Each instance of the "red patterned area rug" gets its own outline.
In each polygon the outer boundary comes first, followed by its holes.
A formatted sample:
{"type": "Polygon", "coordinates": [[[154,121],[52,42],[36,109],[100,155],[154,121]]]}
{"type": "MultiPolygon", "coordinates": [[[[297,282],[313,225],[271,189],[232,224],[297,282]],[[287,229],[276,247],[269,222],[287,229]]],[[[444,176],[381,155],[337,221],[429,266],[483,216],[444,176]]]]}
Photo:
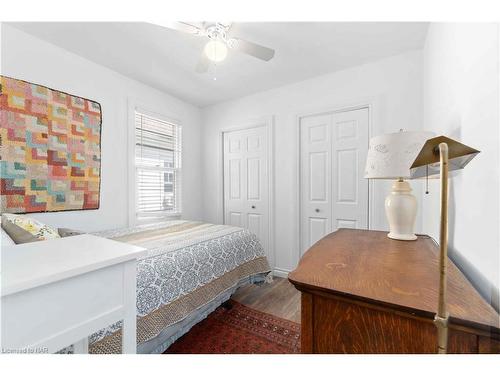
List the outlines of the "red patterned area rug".
{"type": "Polygon", "coordinates": [[[229,304],[225,304],[217,309],[204,320],[197,324],[186,334],[171,345],[163,354],[275,354],[300,353],[300,324],[249,308],[231,299],[229,304]]]}

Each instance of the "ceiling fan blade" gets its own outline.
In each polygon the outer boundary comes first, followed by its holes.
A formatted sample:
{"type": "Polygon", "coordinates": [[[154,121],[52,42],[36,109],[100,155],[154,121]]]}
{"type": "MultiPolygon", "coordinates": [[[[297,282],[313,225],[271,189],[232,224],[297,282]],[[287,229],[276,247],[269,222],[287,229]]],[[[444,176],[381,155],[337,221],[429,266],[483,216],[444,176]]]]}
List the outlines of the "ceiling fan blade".
{"type": "Polygon", "coordinates": [[[275,52],[274,50],[251,42],[236,38],[231,38],[232,49],[237,51],[251,55],[262,60],[268,61],[274,57],[275,52]]]}
{"type": "Polygon", "coordinates": [[[203,51],[197,64],[195,69],[197,73],[206,73],[208,70],[210,65],[210,61],[204,52],[203,51]]]}
{"type": "Polygon", "coordinates": [[[165,23],[160,26],[163,26],[169,28],[186,33],[192,34],[195,35],[205,35],[204,31],[203,29],[191,24],[184,22],[168,22],[170,23],[165,23]]]}

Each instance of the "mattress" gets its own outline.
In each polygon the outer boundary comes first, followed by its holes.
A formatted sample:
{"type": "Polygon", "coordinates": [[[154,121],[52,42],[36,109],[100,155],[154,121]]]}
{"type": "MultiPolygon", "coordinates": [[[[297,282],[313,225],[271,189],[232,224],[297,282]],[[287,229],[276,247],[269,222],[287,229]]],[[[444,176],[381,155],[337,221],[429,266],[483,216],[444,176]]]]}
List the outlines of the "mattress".
{"type": "MultiPolygon", "coordinates": [[[[262,282],[270,271],[262,246],[255,234],[241,228],[229,226],[178,220],[123,229],[99,232],[93,234],[147,248],[147,254],[138,260],[137,269],[137,333],[138,353],[155,353],[164,351],[173,341],[212,311],[242,284],[262,282]]],[[[122,322],[120,321],[93,334],[89,339],[89,353],[121,353],[121,332],[122,322]]]]}

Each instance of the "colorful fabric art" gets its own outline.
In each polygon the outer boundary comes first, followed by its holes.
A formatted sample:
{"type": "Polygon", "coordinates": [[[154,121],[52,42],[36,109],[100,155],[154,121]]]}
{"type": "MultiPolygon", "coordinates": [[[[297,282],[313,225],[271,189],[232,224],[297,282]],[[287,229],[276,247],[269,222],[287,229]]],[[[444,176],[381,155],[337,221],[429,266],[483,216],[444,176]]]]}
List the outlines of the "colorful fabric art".
{"type": "Polygon", "coordinates": [[[99,208],[100,178],[100,168],[101,108],[99,103],[42,86],[11,78],[0,76],[0,178],[1,212],[21,213],[95,209],[99,208]]]}

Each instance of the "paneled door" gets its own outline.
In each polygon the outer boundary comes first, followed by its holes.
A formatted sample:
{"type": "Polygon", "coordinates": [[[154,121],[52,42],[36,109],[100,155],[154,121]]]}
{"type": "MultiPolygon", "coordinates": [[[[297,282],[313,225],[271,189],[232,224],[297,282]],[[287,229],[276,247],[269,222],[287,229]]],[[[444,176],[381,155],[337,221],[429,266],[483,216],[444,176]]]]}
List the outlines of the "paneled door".
{"type": "Polygon", "coordinates": [[[223,133],[224,195],[224,218],[225,224],[237,226],[245,228],[256,234],[260,240],[269,258],[269,210],[268,144],[267,129],[264,125],[263,126],[248,129],[232,131],[223,133]]]}
{"type": "Polygon", "coordinates": [[[331,207],[332,176],[331,158],[332,152],[331,141],[332,119],[331,115],[316,116],[301,118],[301,185],[301,248],[303,252],[321,238],[331,231],[332,212],[331,207]]]}
{"type": "Polygon", "coordinates": [[[301,225],[300,232],[302,253],[325,235],[340,228],[347,228],[368,229],[368,181],[363,176],[368,146],[368,138],[369,112],[368,107],[354,110],[332,113],[332,114],[303,117],[300,122],[300,186],[301,192],[300,199],[301,225]]]}

